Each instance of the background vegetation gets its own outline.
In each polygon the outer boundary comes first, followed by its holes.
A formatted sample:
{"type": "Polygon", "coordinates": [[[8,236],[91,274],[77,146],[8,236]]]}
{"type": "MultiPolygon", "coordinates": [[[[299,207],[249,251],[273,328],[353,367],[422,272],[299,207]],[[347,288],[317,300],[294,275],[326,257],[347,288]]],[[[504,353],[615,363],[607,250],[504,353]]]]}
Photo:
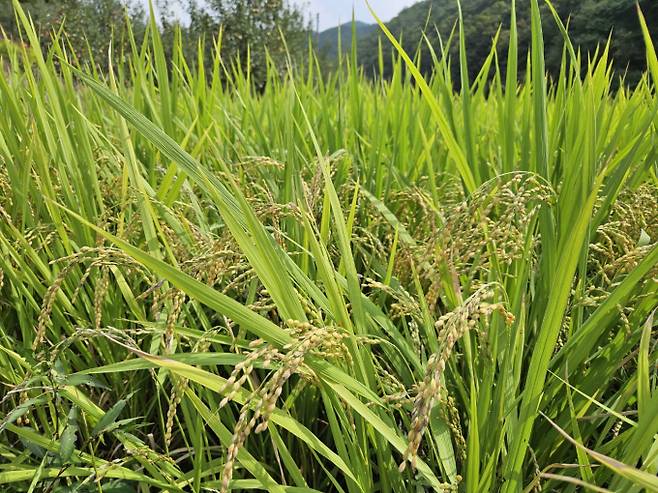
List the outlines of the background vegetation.
{"type": "MultiPolygon", "coordinates": [[[[138,40],[143,39],[145,24],[145,11],[133,5],[129,11],[120,0],[64,0],[60,1],[42,0],[26,0],[21,3],[27,14],[33,19],[39,43],[45,51],[52,43],[51,35],[65,24],[67,41],[72,54],[85,63],[93,59],[99,64],[103,64],[107,58],[107,51],[111,41],[118,57],[128,47],[125,17],[129,18],[134,37],[138,40]]],[[[19,25],[11,0],[0,0],[0,27],[9,40],[19,41],[19,25]]]]}
{"type": "MultiPolygon", "coordinates": [[[[615,61],[614,68],[616,77],[625,76],[629,84],[637,83],[646,67],[641,26],[635,13],[638,2],[634,0],[554,0],[552,5],[568,28],[571,41],[575,49],[581,52],[584,59],[603,47],[612,33],[609,57],[615,61]]],[[[398,38],[403,38],[403,46],[411,53],[428,42],[436,53],[442,53],[441,43],[455,62],[459,55],[459,46],[457,42],[448,43],[458,18],[458,3],[453,0],[426,0],[404,10],[387,25],[398,38]],[[427,42],[420,37],[423,31],[427,36],[427,42]]],[[[499,55],[506,53],[510,34],[510,14],[511,2],[507,0],[465,0],[461,2],[464,23],[464,34],[468,44],[468,62],[472,79],[476,75],[489,53],[492,39],[498,35],[499,55]]],[[[547,5],[541,4],[545,45],[545,62],[548,73],[555,78],[559,77],[563,52],[563,40],[547,5]]],[[[530,2],[517,2],[517,24],[522,74],[525,69],[525,57],[531,36],[530,2]]],[[[363,64],[378,73],[377,48],[381,35],[378,29],[373,29],[359,39],[359,55],[363,64]]],[[[658,26],[658,4],[650,0],[639,1],[649,26],[658,26]]],[[[426,73],[432,71],[433,64],[430,50],[424,48],[419,60],[420,70],[426,73]]],[[[384,76],[390,76],[392,68],[389,56],[384,56],[384,76]]],[[[500,56],[499,61],[504,71],[505,63],[504,56],[500,56]]],[[[654,43],[658,36],[654,29],[652,33],[654,43]]],[[[452,73],[457,73],[456,63],[452,73]]]]}
{"type": "MultiPolygon", "coordinates": [[[[182,52],[193,68],[198,63],[204,63],[206,69],[211,70],[216,44],[220,38],[219,50],[235,69],[246,70],[249,64],[250,75],[261,88],[265,81],[269,62],[285,67],[285,43],[291,52],[296,53],[295,62],[302,61],[306,52],[310,29],[301,10],[280,0],[204,0],[203,2],[187,1],[189,21],[182,25],[167,1],[154,2],[158,29],[162,38],[165,56],[169,61],[177,51],[177,44],[181,44],[182,52]],[[203,45],[203,57],[197,57],[199,42],[203,45]]],[[[131,36],[138,45],[143,42],[147,16],[140,3],[128,2],[129,10],[125,6],[126,2],[121,0],[65,0],[61,2],[46,0],[24,0],[20,3],[35,24],[41,47],[47,51],[51,42],[51,33],[65,27],[66,36],[76,56],[84,63],[92,61],[100,66],[106,67],[108,46],[112,42],[115,60],[131,50],[126,30],[126,17],[130,25],[131,36]]],[[[0,25],[9,39],[18,40],[19,28],[11,0],[0,0],[0,25]]]]}
{"type": "MultiPolygon", "coordinates": [[[[190,21],[181,26],[167,0],[157,1],[158,23],[167,59],[174,55],[175,31],[180,28],[183,51],[191,67],[202,60],[207,71],[211,68],[215,42],[222,31],[221,52],[226,59],[238,64],[243,71],[250,62],[252,78],[262,87],[266,78],[268,56],[277,68],[285,66],[285,49],[281,34],[285,39],[294,64],[304,65],[310,41],[316,46],[324,73],[337,69],[340,32],[342,51],[350,52],[353,29],[348,25],[316,33],[312,33],[309,13],[297,4],[276,0],[190,0],[178,5],[185,8],[190,21]],[[197,51],[199,40],[204,42],[204,56],[198,60],[197,51]]],[[[614,62],[615,76],[632,85],[637,83],[646,66],[640,25],[635,14],[636,0],[557,0],[551,3],[568,26],[571,42],[585,59],[606,44],[613,33],[609,56],[614,62]]],[[[74,52],[83,62],[92,58],[98,63],[105,64],[108,44],[112,40],[116,57],[128,50],[122,0],[21,0],[21,4],[34,20],[42,47],[47,50],[51,32],[58,29],[66,19],[66,32],[74,52]]],[[[429,74],[433,68],[432,51],[440,55],[444,49],[452,61],[453,82],[458,86],[458,43],[450,41],[458,19],[458,3],[454,0],[425,0],[405,9],[387,24],[409,54],[420,50],[417,63],[422,73],[429,74]]],[[[501,69],[505,75],[505,57],[510,35],[510,0],[461,0],[464,23],[464,34],[469,46],[467,57],[470,78],[474,78],[489,54],[492,41],[496,35],[501,69]]],[[[356,22],[355,30],[359,55],[358,63],[364,67],[366,75],[390,78],[393,73],[392,52],[387,42],[383,43],[384,52],[380,62],[381,31],[375,23],[356,22]]],[[[562,37],[547,6],[542,4],[546,70],[554,78],[559,76],[563,51],[562,37]]],[[[530,6],[524,1],[517,6],[517,31],[520,60],[524,61],[530,41],[530,6]]],[[[147,14],[139,3],[132,2],[127,13],[135,39],[139,45],[143,39],[147,14]]],[[[0,0],[0,24],[10,38],[17,38],[18,30],[11,0],[0,0]]],[[[658,25],[658,4],[650,0],[638,1],[649,26],[658,25]]],[[[520,63],[518,73],[522,77],[525,72],[525,63],[520,63]]],[[[653,29],[651,35],[654,43],[658,37],[653,29]]]]}

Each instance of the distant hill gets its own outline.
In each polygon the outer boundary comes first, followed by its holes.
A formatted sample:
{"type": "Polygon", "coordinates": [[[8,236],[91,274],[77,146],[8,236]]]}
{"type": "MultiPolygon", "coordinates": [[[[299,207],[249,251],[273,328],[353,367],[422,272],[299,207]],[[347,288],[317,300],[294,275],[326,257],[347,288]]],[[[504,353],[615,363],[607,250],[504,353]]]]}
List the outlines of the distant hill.
{"type": "MultiPolygon", "coordinates": [[[[569,27],[571,40],[584,53],[593,53],[599,45],[605,44],[611,31],[613,41],[610,54],[619,75],[626,74],[629,82],[635,82],[646,67],[644,46],[636,9],[636,0],[553,0],[552,2],[563,21],[570,17],[569,27]]],[[[501,30],[497,49],[501,66],[504,70],[509,30],[511,0],[461,0],[464,18],[470,76],[472,81],[490,51],[492,40],[500,26],[501,30]]],[[[423,30],[437,54],[441,55],[441,42],[446,43],[458,19],[457,1],[453,0],[424,0],[404,9],[386,25],[398,38],[402,37],[404,49],[413,54],[421,43],[423,30]]],[[[557,77],[563,48],[563,41],[551,14],[543,1],[539,1],[542,12],[547,71],[557,77]]],[[[377,68],[378,40],[383,34],[376,24],[356,22],[359,60],[369,74],[377,68]]],[[[517,1],[517,21],[519,41],[519,66],[521,70],[530,41],[530,28],[529,1],[517,1]]],[[[640,0],[639,3],[654,37],[654,43],[658,43],[658,0],[640,0]]],[[[320,33],[320,46],[328,56],[337,56],[338,27],[320,33]]],[[[447,52],[453,61],[453,80],[458,80],[458,41],[454,39],[447,52]]],[[[421,52],[421,70],[426,73],[432,70],[432,60],[426,45],[421,52]]],[[[351,43],[351,31],[349,22],[341,28],[343,45],[347,50],[351,43]]],[[[391,58],[384,56],[384,75],[390,75],[391,58]]],[[[383,46],[391,48],[389,42],[384,39],[383,46]]]]}
{"type": "MultiPolygon", "coordinates": [[[[319,32],[317,40],[320,52],[331,58],[337,57],[339,40],[339,32],[342,47],[344,51],[350,48],[352,41],[352,23],[347,23],[319,32]]],[[[354,25],[356,32],[357,40],[363,39],[374,31],[378,29],[377,24],[370,24],[360,21],[355,21],[354,25]]]]}
{"type": "MultiPolygon", "coordinates": [[[[402,39],[402,44],[408,53],[413,54],[423,42],[422,34],[425,33],[436,53],[440,56],[442,42],[445,46],[458,19],[458,9],[456,0],[423,0],[403,10],[395,17],[387,22],[387,26],[398,39],[402,39]]],[[[464,16],[469,59],[473,68],[479,68],[489,52],[492,38],[500,25],[508,32],[511,1],[507,0],[461,0],[462,10],[464,16]]],[[[378,47],[378,39],[383,38],[383,46],[391,47],[380,29],[360,39],[359,49],[360,61],[366,68],[377,67],[378,47]]],[[[430,53],[426,46],[421,53],[421,70],[428,73],[431,69],[432,61],[430,53]]],[[[457,54],[458,42],[452,42],[450,53],[453,60],[458,60],[457,54]]],[[[524,11],[529,11],[528,7],[518,6],[518,11],[522,24],[527,16],[524,11]]],[[[390,56],[384,58],[385,76],[390,71],[391,65],[390,56]]],[[[529,2],[517,2],[526,6],[529,2]]]]}

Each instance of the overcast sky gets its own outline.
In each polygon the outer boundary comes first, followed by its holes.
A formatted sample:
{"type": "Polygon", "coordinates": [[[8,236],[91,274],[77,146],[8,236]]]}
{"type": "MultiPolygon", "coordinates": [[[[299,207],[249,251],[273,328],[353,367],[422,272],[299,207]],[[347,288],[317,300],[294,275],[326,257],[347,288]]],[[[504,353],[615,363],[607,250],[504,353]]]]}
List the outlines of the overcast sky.
{"type": "MultiPolygon", "coordinates": [[[[370,23],[374,22],[364,0],[288,0],[302,7],[312,19],[315,28],[316,14],[319,14],[319,26],[321,30],[336,26],[340,23],[350,23],[353,9],[356,19],[370,23]]],[[[379,17],[384,21],[388,21],[404,8],[417,2],[419,0],[370,0],[371,5],[379,17]]],[[[173,11],[184,19],[185,17],[183,9],[176,5],[176,1],[171,1],[173,11]]],[[[147,6],[149,0],[140,0],[147,6]]]]}

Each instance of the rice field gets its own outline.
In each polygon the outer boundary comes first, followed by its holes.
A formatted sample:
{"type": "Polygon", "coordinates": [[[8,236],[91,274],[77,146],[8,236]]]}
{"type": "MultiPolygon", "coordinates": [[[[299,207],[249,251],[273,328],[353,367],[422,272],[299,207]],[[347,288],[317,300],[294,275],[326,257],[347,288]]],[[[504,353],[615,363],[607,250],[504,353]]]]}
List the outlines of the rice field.
{"type": "MultiPolygon", "coordinates": [[[[218,56],[206,69],[183,57],[179,38],[168,61],[154,21],[143,44],[108,56],[110,70],[78,64],[61,32],[49,52],[42,52],[33,27],[19,8],[25,43],[6,45],[0,68],[0,492],[109,493],[266,491],[296,493],[614,491],[658,491],[658,335],[654,316],[658,301],[658,60],[645,25],[648,71],[637,86],[616,88],[606,47],[588,58],[571,45],[566,31],[562,73],[555,81],[545,78],[539,5],[532,0],[532,47],[522,60],[514,28],[507,49],[495,46],[476,80],[468,80],[467,41],[457,32],[462,57],[449,61],[436,52],[434,74],[425,80],[414,67],[414,54],[397,51],[391,80],[372,79],[359,67],[356,51],[341,58],[338,70],[325,75],[311,51],[306,64],[269,65],[266,88],[256,91],[249,72],[218,56]],[[461,80],[452,81],[450,63],[460,66],[461,80]]],[[[400,47],[382,24],[385,42],[400,47]]]]}

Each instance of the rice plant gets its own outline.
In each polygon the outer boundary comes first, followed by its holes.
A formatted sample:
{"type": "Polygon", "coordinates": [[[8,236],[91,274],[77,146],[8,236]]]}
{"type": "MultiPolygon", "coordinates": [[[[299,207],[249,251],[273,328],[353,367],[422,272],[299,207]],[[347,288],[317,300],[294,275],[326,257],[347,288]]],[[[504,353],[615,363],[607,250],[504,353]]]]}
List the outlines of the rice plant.
{"type": "Polygon", "coordinates": [[[42,53],[34,28],[16,1],[25,43],[7,45],[0,74],[0,490],[10,492],[194,492],[263,490],[273,492],[405,492],[658,491],[658,343],[654,315],[658,302],[657,59],[644,23],[648,71],[635,88],[613,83],[607,46],[588,58],[571,45],[564,19],[554,18],[564,36],[563,74],[555,81],[545,78],[539,4],[532,0],[532,43],[527,60],[519,60],[513,8],[508,53],[500,53],[495,40],[477,79],[469,80],[466,62],[467,39],[458,35],[462,57],[454,62],[435,52],[433,76],[424,79],[384,24],[380,26],[396,52],[391,80],[369,79],[359,67],[355,49],[332,74],[324,74],[312,53],[305,67],[269,67],[265,89],[254,88],[248,73],[220,57],[221,37],[211,41],[216,52],[211,69],[184,59],[179,39],[168,61],[154,20],[142,46],[132,42],[130,54],[108,53],[108,72],[77,62],[63,32],[54,33],[50,51],[42,53]],[[461,64],[460,91],[451,79],[450,63],[461,64]],[[517,76],[520,62],[528,65],[523,81],[517,76]]]}

